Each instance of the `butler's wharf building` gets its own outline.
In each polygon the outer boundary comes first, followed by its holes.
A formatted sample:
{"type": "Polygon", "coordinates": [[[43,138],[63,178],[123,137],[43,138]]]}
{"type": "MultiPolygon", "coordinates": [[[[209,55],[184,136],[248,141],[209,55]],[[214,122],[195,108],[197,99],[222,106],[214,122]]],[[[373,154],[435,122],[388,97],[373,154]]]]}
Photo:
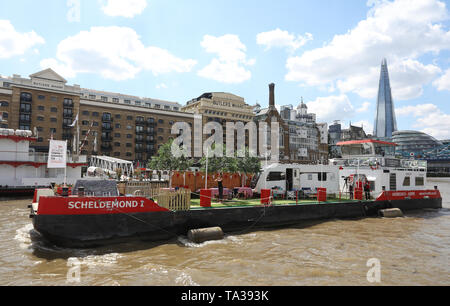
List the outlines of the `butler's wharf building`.
{"type": "Polygon", "coordinates": [[[170,134],[172,125],[177,122],[185,122],[193,126],[194,120],[194,115],[180,111],[182,106],[178,103],[82,88],[78,85],[68,85],[66,80],[51,69],[47,69],[33,74],[27,79],[17,75],[10,77],[0,77],[0,127],[4,128],[37,131],[38,140],[34,144],[32,148],[37,152],[48,152],[49,139],[53,136],[54,139],[68,141],[69,150],[74,151],[74,138],[79,134],[81,144],[79,153],[87,155],[104,155],[132,161],[146,161],[156,154],[159,147],[170,139],[178,136],[170,134]],[[70,127],[75,121],[78,114],[78,121],[76,127],[70,127]]]}
{"type": "MultiPolygon", "coordinates": [[[[244,98],[238,96],[230,93],[220,92],[203,93],[200,97],[188,101],[185,106],[182,107],[182,111],[198,116],[201,116],[202,123],[202,127],[204,127],[211,122],[218,122],[222,127],[224,136],[223,140],[224,146],[226,143],[226,127],[227,123],[234,123],[241,122],[245,125],[249,122],[253,121],[254,116],[253,107],[247,104],[244,98]]],[[[209,135],[203,134],[202,140],[203,142],[211,136],[211,132],[209,135]]],[[[248,145],[249,141],[248,134],[245,135],[245,144],[248,145]]],[[[234,139],[235,143],[235,148],[237,148],[237,135],[234,139]]]]}

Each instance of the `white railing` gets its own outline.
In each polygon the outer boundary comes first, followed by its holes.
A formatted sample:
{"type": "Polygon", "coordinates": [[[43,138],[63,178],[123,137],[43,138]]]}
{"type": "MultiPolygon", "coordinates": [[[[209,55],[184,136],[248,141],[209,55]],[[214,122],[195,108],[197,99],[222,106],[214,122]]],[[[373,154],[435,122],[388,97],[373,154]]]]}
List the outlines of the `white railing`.
{"type": "MultiPolygon", "coordinates": [[[[48,159],[48,153],[23,152],[4,151],[0,151],[0,161],[26,162],[47,163],[48,159]]],[[[79,156],[67,155],[67,163],[87,163],[87,156],[79,156]]]]}
{"type": "Polygon", "coordinates": [[[352,158],[333,159],[333,164],[340,166],[349,167],[358,167],[362,168],[369,167],[373,168],[382,167],[386,167],[399,169],[418,170],[427,170],[427,161],[419,160],[412,160],[391,158],[381,157],[354,157],[352,158]]]}

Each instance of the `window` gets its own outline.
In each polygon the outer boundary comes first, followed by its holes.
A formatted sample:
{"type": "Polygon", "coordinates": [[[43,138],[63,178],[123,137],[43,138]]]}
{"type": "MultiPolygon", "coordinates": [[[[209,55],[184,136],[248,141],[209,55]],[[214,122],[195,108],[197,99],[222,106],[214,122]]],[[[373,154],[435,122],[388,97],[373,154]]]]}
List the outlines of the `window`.
{"type": "Polygon", "coordinates": [[[127,152],[126,155],[127,157],[131,157],[132,155],[132,153],[131,152],[127,152]]]}
{"type": "Polygon", "coordinates": [[[42,116],[38,116],[37,119],[39,121],[43,121],[46,119],[42,116]]]}
{"type": "Polygon", "coordinates": [[[63,118],[63,125],[66,126],[70,126],[72,123],[72,119],[65,118],[64,120],[63,118]]]}
{"type": "Polygon", "coordinates": [[[99,117],[99,113],[97,112],[92,112],[92,116],[95,117],[99,117]]]}
{"type": "Polygon", "coordinates": [[[327,173],[318,173],[318,181],[327,181],[327,173]]]}
{"type": "Polygon", "coordinates": [[[89,99],[95,100],[96,99],[96,95],[89,95],[89,99]]]}
{"type": "Polygon", "coordinates": [[[57,118],[52,117],[51,119],[50,117],[50,121],[53,122],[57,122],[57,118]]]}
{"type": "Polygon", "coordinates": [[[114,145],[116,147],[120,147],[121,146],[120,142],[115,142],[114,145]]]}
{"type": "Polygon", "coordinates": [[[52,102],[57,102],[58,101],[57,97],[51,96],[50,99],[52,102]]]}
{"type": "Polygon", "coordinates": [[[285,180],[285,173],[283,172],[270,172],[268,176],[267,177],[267,181],[281,181],[285,180]]]}
{"type": "Polygon", "coordinates": [[[45,96],[41,95],[39,95],[38,98],[40,100],[45,100],[45,96]]]}
{"type": "Polygon", "coordinates": [[[8,119],[9,115],[7,112],[4,112],[3,115],[3,119],[8,119]]]}
{"type": "Polygon", "coordinates": [[[133,116],[127,116],[127,120],[133,120],[133,116]]]}
{"type": "Polygon", "coordinates": [[[29,93],[23,92],[25,93],[21,93],[20,97],[20,101],[25,102],[32,102],[32,95],[29,93]]]}
{"type": "Polygon", "coordinates": [[[118,119],[122,118],[121,117],[121,115],[119,114],[115,114],[115,118],[118,119]]]}
{"type": "Polygon", "coordinates": [[[132,144],[130,143],[126,143],[126,147],[132,147],[132,144]]]}
{"type": "Polygon", "coordinates": [[[137,106],[141,106],[141,102],[139,101],[135,101],[135,105],[137,106]]]}
{"type": "Polygon", "coordinates": [[[31,130],[30,127],[30,125],[19,125],[19,130],[31,130]]]}
{"type": "Polygon", "coordinates": [[[155,104],[155,108],[160,109],[161,107],[161,105],[157,104],[155,104]]]}
{"type": "Polygon", "coordinates": [[[73,109],[69,108],[65,108],[64,107],[63,112],[64,117],[69,117],[73,116],[73,109]]]}
{"type": "Polygon", "coordinates": [[[111,100],[115,103],[119,103],[119,98],[114,98],[111,100]]]}
{"type": "Polygon", "coordinates": [[[106,102],[108,102],[108,98],[104,96],[102,96],[101,99],[101,101],[106,102]]]}
{"type": "Polygon", "coordinates": [[[82,115],[89,116],[90,114],[90,112],[88,111],[84,111],[83,110],[82,115]]]}
{"type": "Polygon", "coordinates": [[[133,135],[131,134],[127,134],[127,136],[125,136],[129,139],[132,139],[133,137],[133,135]]]}
{"type": "Polygon", "coordinates": [[[166,110],[170,110],[170,106],[166,106],[168,105],[164,106],[165,111],[166,110]]]}
{"type": "Polygon", "coordinates": [[[424,186],[424,177],[416,177],[415,180],[415,185],[418,186],[424,186]]]}
{"type": "Polygon", "coordinates": [[[158,121],[159,124],[163,124],[164,122],[164,120],[160,119],[158,121]]]}
{"type": "Polygon", "coordinates": [[[9,103],[5,101],[1,101],[3,102],[0,102],[0,106],[5,107],[9,106],[9,103]]]}
{"type": "Polygon", "coordinates": [[[95,126],[99,126],[99,122],[95,121],[94,121],[92,125],[95,126]]]}
{"type": "Polygon", "coordinates": [[[50,128],[50,133],[55,134],[56,134],[57,130],[56,132],[56,128],[50,128]]]}
{"type": "Polygon", "coordinates": [[[56,107],[52,107],[51,110],[51,112],[56,113],[57,113],[58,109],[56,107]]]}
{"type": "Polygon", "coordinates": [[[115,128],[120,129],[121,127],[121,126],[118,122],[116,125],[115,123],[115,128]]]}
{"type": "Polygon", "coordinates": [[[131,103],[131,101],[129,100],[124,100],[124,103],[130,105],[131,103]]]}
{"type": "Polygon", "coordinates": [[[120,138],[121,136],[121,134],[119,133],[115,133],[114,136],[116,138],[120,138]]]}
{"type": "Polygon", "coordinates": [[[24,112],[29,113],[31,112],[31,104],[27,103],[21,103],[20,106],[20,112],[24,112]]]}
{"type": "Polygon", "coordinates": [[[73,107],[73,101],[72,99],[64,98],[64,100],[63,105],[69,107],[73,107]]]}
{"type": "Polygon", "coordinates": [[[89,121],[85,121],[87,120],[83,121],[82,122],[83,127],[84,126],[88,126],[89,125],[89,121]]]}
{"type": "Polygon", "coordinates": [[[405,177],[403,182],[403,186],[410,186],[410,180],[411,182],[410,177],[405,177]]]}

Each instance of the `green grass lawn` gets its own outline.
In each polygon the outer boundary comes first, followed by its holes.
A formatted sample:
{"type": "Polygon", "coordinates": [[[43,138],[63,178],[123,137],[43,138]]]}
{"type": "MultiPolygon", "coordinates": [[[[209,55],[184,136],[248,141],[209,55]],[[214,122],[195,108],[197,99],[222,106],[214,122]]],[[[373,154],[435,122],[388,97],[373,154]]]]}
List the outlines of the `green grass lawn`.
{"type": "MultiPolygon", "coordinates": [[[[221,203],[217,201],[213,200],[212,203],[212,208],[236,207],[246,207],[257,206],[261,205],[261,199],[250,199],[246,200],[238,199],[234,199],[232,200],[228,200],[221,203]]],[[[279,200],[277,199],[271,204],[276,205],[297,205],[296,200],[279,200]]],[[[317,200],[311,199],[309,200],[299,200],[298,205],[310,204],[318,204],[317,200]]],[[[200,207],[200,199],[191,199],[191,208],[195,209],[200,207]]],[[[340,202],[339,199],[328,199],[327,203],[333,203],[340,202]]],[[[340,201],[350,202],[350,200],[343,199],[340,201]]]]}

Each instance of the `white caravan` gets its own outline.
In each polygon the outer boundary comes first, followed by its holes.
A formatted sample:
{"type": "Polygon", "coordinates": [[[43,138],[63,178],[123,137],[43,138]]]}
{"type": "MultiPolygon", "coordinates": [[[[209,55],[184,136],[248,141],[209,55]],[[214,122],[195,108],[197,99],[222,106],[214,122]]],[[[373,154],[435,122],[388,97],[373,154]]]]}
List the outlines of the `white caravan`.
{"type": "Polygon", "coordinates": [[[255,194],[260,194],[262,189],[269,189],[273,190],[275,194],[285,194],[294,191],[303,191],[303,194],[316,193],[317,188],[326,188],[328,194],[339,194],[339,167],[328,165],[315,165],[293,164],[283,164],[275,163],[264,167],[262,172],[253,178],[251,186],[255,194]]]}

